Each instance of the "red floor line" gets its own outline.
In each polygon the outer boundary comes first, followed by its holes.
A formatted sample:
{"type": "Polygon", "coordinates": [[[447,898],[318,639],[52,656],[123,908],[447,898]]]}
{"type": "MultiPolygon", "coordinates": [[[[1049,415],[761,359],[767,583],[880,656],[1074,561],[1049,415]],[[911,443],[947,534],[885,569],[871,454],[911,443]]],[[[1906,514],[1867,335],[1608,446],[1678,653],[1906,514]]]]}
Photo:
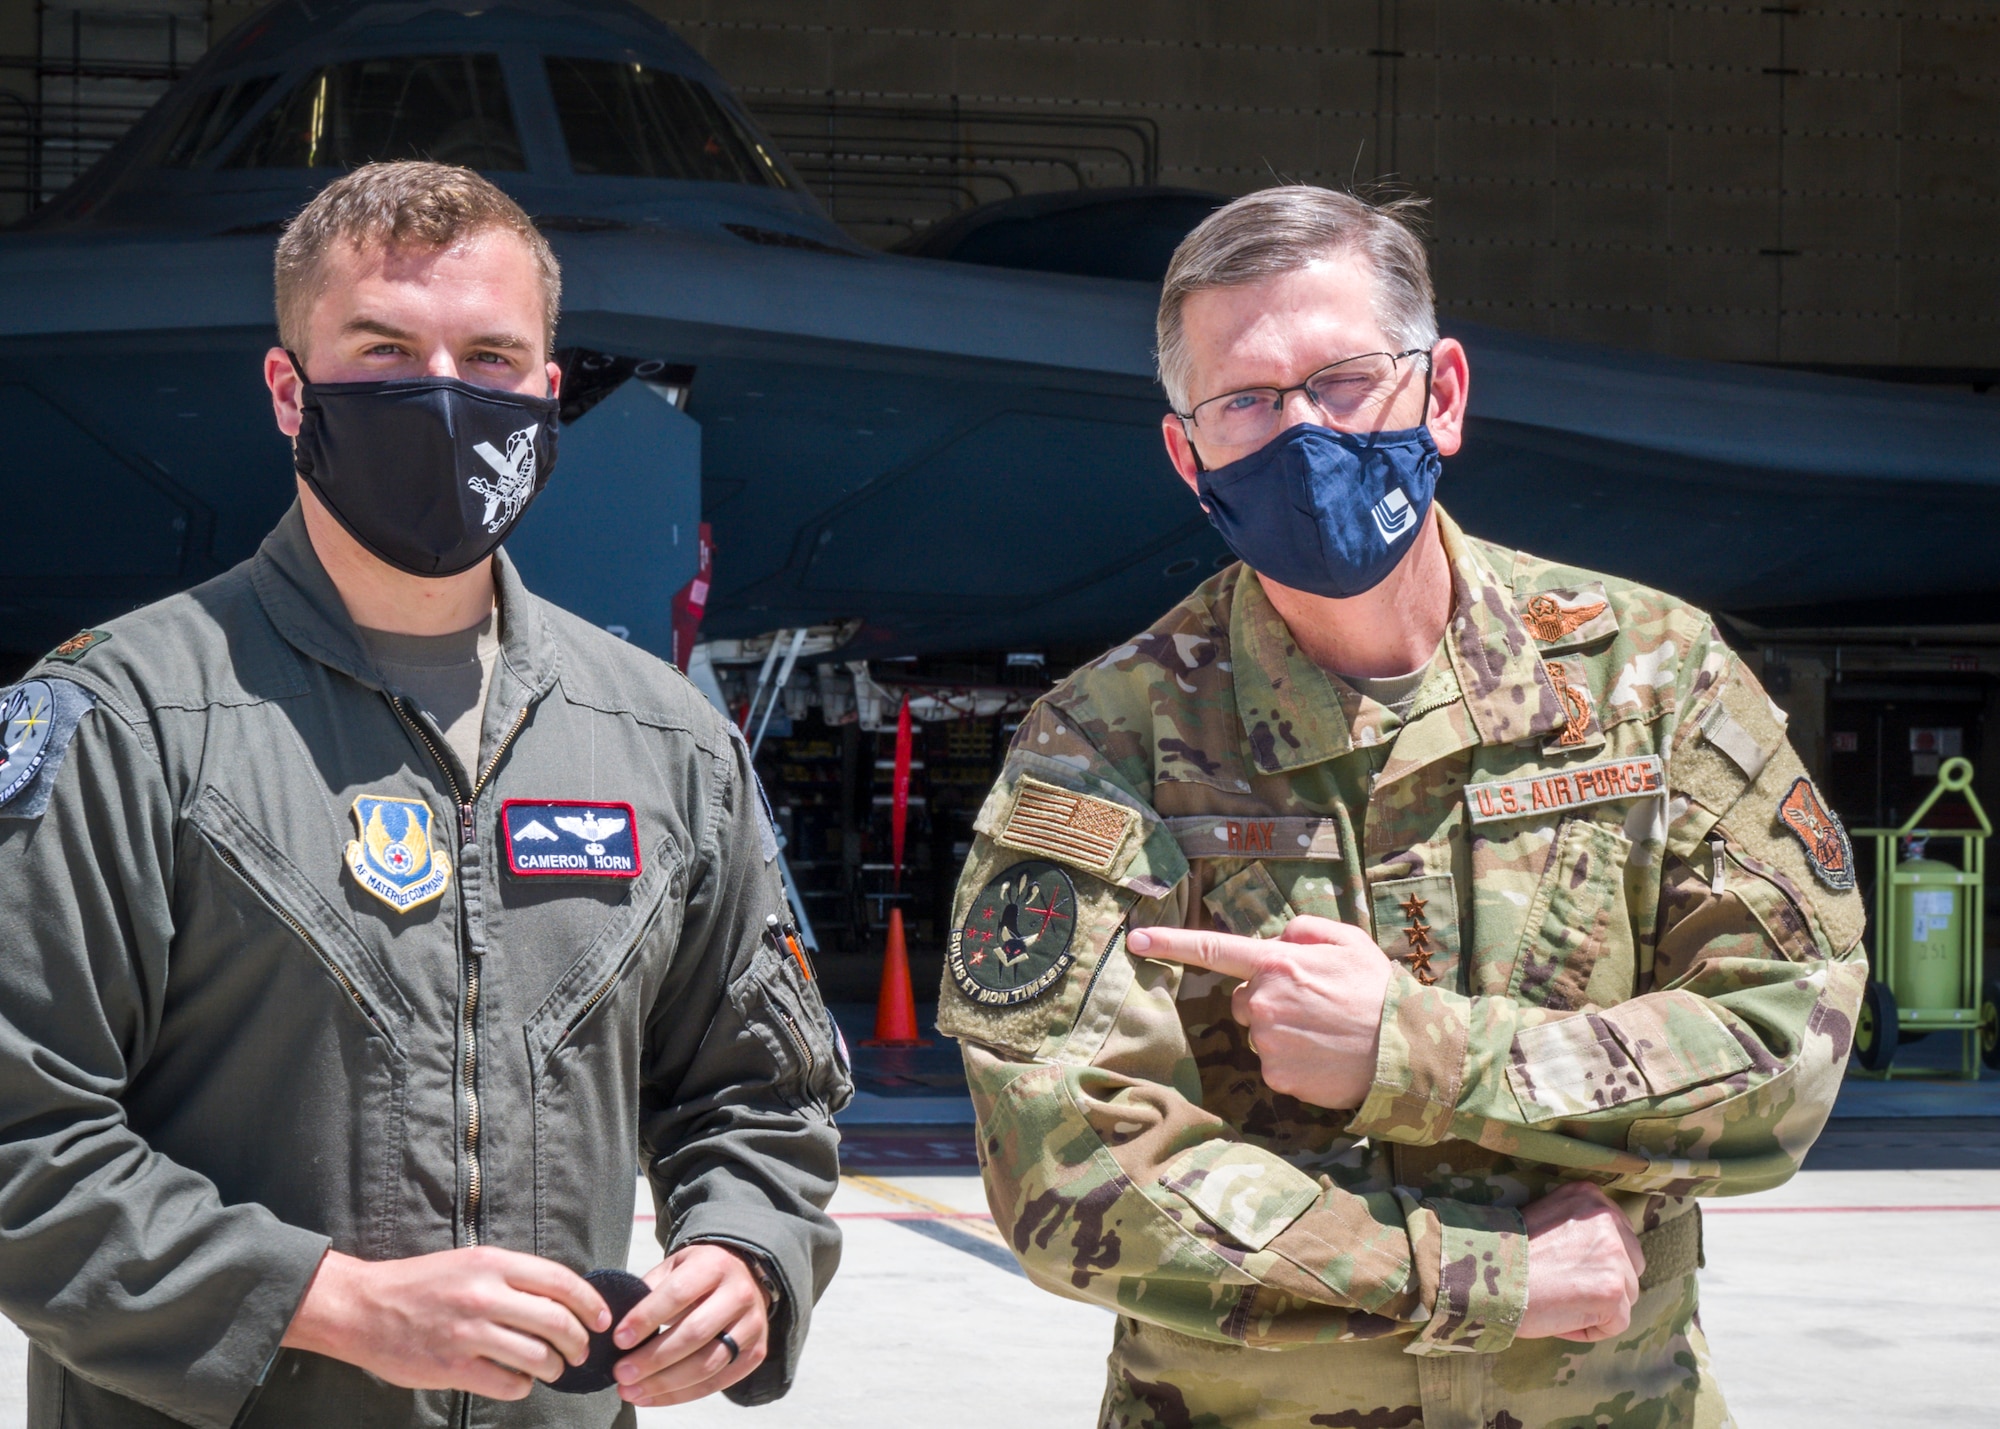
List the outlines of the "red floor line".
{"type": "MultiPolygon", "coordinates": [[[[1704,1204],[1703,1215],[1862,1214],[1895,1213],[2000,1213],[2000,1204],[1901,1205],[1887,1206],[1737,1207],[1720,1207],[1704,1204]]],[[[965,1220],[992,1221],[991,1214],[983,1212],[948,1213],[920,1211],[886,1211],[882,1212],[831,1212],[831,1218],[837,1220],[944,1221],[965,1220]]],[[[634,1224],[649,1224],[655,1221],[654,1214],[642,1212],[634,1215],[634,1224]]]]}
{"type": "Polygon", "coordinates": [[[1855,1206],[1765,1207],[1720,1207],[1704,1204],[1702,1209],[1705,1215],[1900,1213],[1969,1212],[2000,1212],[2000,1204],[1893,1205],[1855,1206]]]}

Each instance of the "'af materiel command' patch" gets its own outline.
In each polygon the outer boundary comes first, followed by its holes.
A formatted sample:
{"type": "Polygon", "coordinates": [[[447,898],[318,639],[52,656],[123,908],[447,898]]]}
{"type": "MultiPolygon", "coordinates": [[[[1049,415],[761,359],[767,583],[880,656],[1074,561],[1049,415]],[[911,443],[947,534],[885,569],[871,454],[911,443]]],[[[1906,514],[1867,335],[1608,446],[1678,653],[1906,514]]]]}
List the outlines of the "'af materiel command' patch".
{"type": "Polygon", "coordinates": [[[962,926],[950,935],[947,965],[954,980],[967,997],[987,1006],[1002,1007],[1029,1002],[1055,987],[1076,958],[1073,946],[1077,908],[1075,888],[1066,872],[1053,863],[1035,860],[1017,863],[988,883],[975,899],[962,926]]]}

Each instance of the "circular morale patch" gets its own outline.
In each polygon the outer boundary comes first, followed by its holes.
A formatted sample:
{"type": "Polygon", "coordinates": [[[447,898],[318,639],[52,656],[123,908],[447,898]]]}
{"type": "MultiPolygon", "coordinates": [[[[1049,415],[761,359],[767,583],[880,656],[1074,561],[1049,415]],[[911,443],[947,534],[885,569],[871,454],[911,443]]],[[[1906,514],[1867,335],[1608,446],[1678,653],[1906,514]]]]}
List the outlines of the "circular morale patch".
{"type": "Polygon", "coordinates": [[[4,805],[23,789],[34,776],[47,756],[54,714],[54,691],[43,681],[29,681],[8,692],[0,704],[0,805],[4,805]]]}
{"type": "Polygon", "coordinates": [[[1076,892],[1067,872],[1053,863],[1037,860],[1017,863],[988,883],[975,899],[963,926],[951,932],[947,964],[956,983],[969,998],[989,1006],[1013,1006],[1038,998],[1056,985],[1073,962],[1077,906],[1076,892]]]}

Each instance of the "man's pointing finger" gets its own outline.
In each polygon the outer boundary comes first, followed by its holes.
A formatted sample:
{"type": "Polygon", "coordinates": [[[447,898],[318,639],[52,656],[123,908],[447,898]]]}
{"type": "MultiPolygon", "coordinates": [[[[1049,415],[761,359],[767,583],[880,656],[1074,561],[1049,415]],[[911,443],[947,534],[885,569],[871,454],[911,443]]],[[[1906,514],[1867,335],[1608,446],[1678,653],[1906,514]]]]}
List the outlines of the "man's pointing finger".
{"type": "Polygon", "coordinates": [[[1207,969],[1230,977],[1247,980],[1265,969],[1269,956],[1259,940],[1219,932],[1160,927],[1133,929],[1128,937],[1128,948],[1135,955],[1178,962],[1207,969]]]}

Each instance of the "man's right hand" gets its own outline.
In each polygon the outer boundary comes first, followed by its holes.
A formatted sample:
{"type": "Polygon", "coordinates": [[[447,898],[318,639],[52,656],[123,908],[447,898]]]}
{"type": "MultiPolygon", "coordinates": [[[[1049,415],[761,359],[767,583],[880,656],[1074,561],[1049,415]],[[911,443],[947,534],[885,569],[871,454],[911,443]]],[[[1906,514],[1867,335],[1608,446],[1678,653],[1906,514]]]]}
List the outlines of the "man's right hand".
{"type": "Polygon", "coordinates": [[[1529,1238],[1528,1297],[1517,1339],[1553,1337],[1582,1342],[1598,1341],[1622,1334],[1629,1325],[1646,1259],[1621,1210],[1595,1184],[1571,1181],[1523,1209],[1529,1238]]]}
{"type": "Polygon", "coordinates": [[[589,1332],[611,1328],[611,1314],[598,1292],[581,1277],[553,1261],[496,1247],[455,1249],[401,1260],[369,1262],[328,1250],[284,1337],[283,1344],[354,1364],[395,1385],[413,1389],[456,1389],[498,1400],[525,1399],[535,1379],[552,1380],[587,1356],[589,1332]]]}

